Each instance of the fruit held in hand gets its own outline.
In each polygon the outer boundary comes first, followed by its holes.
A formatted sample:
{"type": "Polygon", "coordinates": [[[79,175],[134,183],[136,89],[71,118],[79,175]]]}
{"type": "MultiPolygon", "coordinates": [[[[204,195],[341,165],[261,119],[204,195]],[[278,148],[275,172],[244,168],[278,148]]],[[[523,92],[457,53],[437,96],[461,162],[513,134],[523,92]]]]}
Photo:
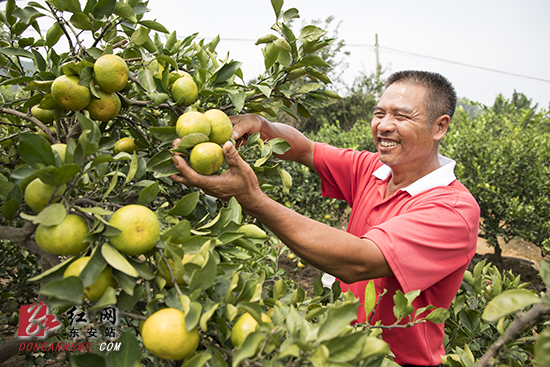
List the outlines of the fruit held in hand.
{"type": "Polygon", "coordinates": [[[216,109],[211,109],[203,113],[210,123],[211,129],[209,137],[210,141],[218,144],[222,145],[232,137],[233,131],[233,126],[229,118],[223,111],[216,109]]]}
{"type": "Polygon", "coordinates": [[[123,207],[117,210],[110,218],[109,223],[122,231],[117,235],[110,237],[110,243],[121,252],[130,255],[139,255],[147,252],[154,247],[159,238],[160,232],[160,224],[155,213],[146,207],[141,205],[132,204],[123,207]]]}
{"type": "Polygon", "coordinates": [[[74,255],[79,253],[87,247],[88,243],[84,241],[89,231],[86,221],[78,215],[68,214],[60,224],[52,226],[47,226],[40,224],[37,228],[35,234],[35,240],[39,247],[46,252],[56,255],[74,255]]]}
{"type": "Polygon", "coordinates": [[[197,348],[199,344],[200,338],[197,328],[187,331],[184,313],[174,308],[165,308],[156,312],[145,321],[141,329],[141,333],[144,345],[150,352],[159,357],[164,359],[179,360],[191,356],[197,348]]]}
{"type": "Polygon", "coordinates": [[[201,133],[209,136],[211,130],[210,123],[206,117],[202,113],[195,111],[190,111],[181,115],[178,119],[176,125],[176,131],[179,137],[182,138],[187,135],[195,133],[201,133]]]}
{"type": "Polygon", "coordinates": [[[195,171],[203,175],[211,175],[219,171],[224,161],[224,156],[222,147],[216,143],[210,142],[205,142],[196,145],[192,150],[189,156],[189,164],[195,171]]]}
{"type": "MultiPolygon", "coordinates": [[[[112,277],[112,272],[110,267],[106,266],[99,274],[93,284],[87,287],[84,287],[84,293],[87,298],[91,301],[95,301],[99,300],[104,293],[108,286],[112,286],[114,281],[112,277]]],[[[90,256],[84,256],[72,262],[66,269],[63,275],[64,278],[71,276],[75,276],[78,277],[84,269],[90,260],[90,256]]]]}

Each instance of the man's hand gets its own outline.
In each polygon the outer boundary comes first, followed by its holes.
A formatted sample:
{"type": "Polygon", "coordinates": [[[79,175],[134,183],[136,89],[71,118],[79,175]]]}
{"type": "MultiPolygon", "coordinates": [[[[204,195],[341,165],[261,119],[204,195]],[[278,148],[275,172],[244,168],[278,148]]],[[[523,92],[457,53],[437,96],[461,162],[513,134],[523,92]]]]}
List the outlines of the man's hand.
{"type": "Polygon", "coordinates": [[[262,123],[265,118],[257,114],[248,113],[248,114],[229,116],[229,117],[233,125],[233,133],[232,137],[236,142],[237,147],[247,143],[249,137],[253,134],[257,132],[261,133],[262,123]]]}
{"type": "MultiPolygon", "coordinates": [[[[223,200],[228,200],[234,196],[244,207],[249,200],[253,200],[258,195],[262,194],[256,175],[249,165],[241,158],[233,144],[229,141],[224,144],[223,149],[226,161],[230,169],[220,175],[205,176],[198,173],[191,168],[179,153],[175,153],[173,159],[174,163],[180,174],[169,176],[174,181],[188,186],[199,187],[209,195],[217,197],[223,200]]],[[[176,139],[173,143],[173,148],[177,147],[180,139],[176,139]]]]}

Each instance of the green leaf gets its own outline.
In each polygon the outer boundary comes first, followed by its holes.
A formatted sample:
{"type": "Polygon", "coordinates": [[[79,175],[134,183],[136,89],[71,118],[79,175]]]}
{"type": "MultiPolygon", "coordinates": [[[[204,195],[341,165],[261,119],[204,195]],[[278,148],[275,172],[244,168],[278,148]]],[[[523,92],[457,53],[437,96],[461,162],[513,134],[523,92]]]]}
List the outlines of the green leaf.
{"type": "MultiPolygon", "coordinates": [[[[200,367],[205,366],[207,362],[211,360],[213,356],[203,351],[200,351],[191,358],[185,360],[185,362],[180,366],[183,367],[200,367]]],[[[218,366],[218,364],[212,364],[209,366],[218,366]]],[[[224,365],[227,366],[227,364],[224,365]]]]}
{"type": "Polygon", "coordinates": [[[48,30],[46,34],[46,46],[51,47],[55,45],[63,34],[63,31],[61,27],[58,22],[55,22],[48,30]]]}
{"type": "Polygon", "coordinates": [[[193,148],[196,145],[203,142],[209,142],[209,136],[203,133],[192,133],[182,137],[175,151],[185,153],[187,149],[193,148]]]}
{"type": "Polygon", "coordinates": [[[152,184],[147,186],[141,190],[138,199],[138,204],[146,206],[148,204],[157,198],[159,190],[159,185],[157,181],[156,181],[152,184]]]}
{"type": "Polygon", "coordinates": [[[321,341],[333,339],[333,338],[346,332],[351,322],[356,319],[357,315],[358,303],[354,302],[355,303],[347,303],[340,306],[330,305],[326,317],[319,329],[317,341],[321,341]]]}
{"type": "Polygon", "coordinates": [[[541,278],[547,287],[550,287],[550,264],[547,262],[543,260],[542,260],[540,264],[540,274],[541,278]]]}
{"type": "Polygon", "coordinates": [[[137,339],[133,333],[134,332],[130,330],[125,332],[117,338],[116,342],[120,344],[121,347],[118,351],[110,353],[107,357],[110,366],[125,367],[132,367],[141,364],[141,349],[139,343],[137,339]]]}
{"type": "Polygon", "coordinates": [[[270,43],[274,41],[279,38],[276,35],[272,34],[267,34],[267,35],[260,37],[255,43],[255,45],[264,44],[270,43]]]}
{"type": "Polygon", "coordinates": [[[0,210],[1,214],[9,221],[13,219],[17,213],[20,203],[20,201],[15,198],[12,199],[4,202],[0,210]]]}
{"type": "Polygon", "coordinates": [[[504,292],[497,296],[489,302],[482,315],[483,320],[491,322],[495,321],[503,317],[511,314],[533,304],[540,302],[540,299],[537,295],[530,291],[522,289],[511,289],[504,292]]]}
{"type": "Polygon", "coordinates": [[[243,62],[234,61],[232,61],[222,66],[220,70],[218,71],[216,76],[215,83],[220,83],[224,82],[228,80],[235,75],[236,71],[241,67],[242,63],[243,62]]]}
{"type": "Polygon", "coordinates": [[[48,282],[53,280],[57,280],[63,277],[64,269],[70,265],[77,257],[72,257],[67,260],[60,263],[38,275],[28,279],[29,282],[41,281],[42,282],[48,282]]]}
{"type": "Polygon", "coordinates": [[[33,7],[28,6],[24,8],[18,8],[13,11],[12,15],[20,19],[23,23],[27,24],[31,24],[36,18],[44,16],[46,16],[40,12],[33,7]]]}
{"type": "Polygon", "coordinates": [[[19,153],[25,162],[34,168],[43,168],[46,166],[56,166],[56,161],[54,155],[47,140],[37,134],[29,133],[23,133],[19,135],[19,153]]]}
{"type": "Polygon", "coordinates": [[[73,276],[72,276],[58,280],[52,281],[46,284],[40,289],[39,293],[50,297],[54,297],[59,300],[67,301],[73,304],[81,304],[84,293],[83,292],[83,286],[80,278],[73,276]]]}
{"type": "Polygon", "coordinates": [[[331,66],[320,57],[321,56],[315,55],[307,55],[295,65],[295,67],[299,67],[311,65],[312,66],[318,66],[329,67],[331,66]]]}
{"type": "Polygon", "coordinates": [[[53,172],[53,178],[56,184],[60,185],[65,184],[71,182],[78,173],[80,173],[80,165],[74,164],[66,164],[60,167],[53,172]]]}
{"type": "Polygon", "coordinates": [[[271,3],[277,19],[280,17],[281,11],[284,1],[285,0],[271,0],[271,3]]]}
{"type": "Polygon", "coordinates": [[[191,214],[194,210],[199,201],[200,197],[199,191],[197,191],[183,197],[183,198],[179,200],[173,208],[168,211],[168,214],[174,216],[180,216],[185,217],[191,214]]]}
{"type": "Polygon", "coordinates": [[[75,13],[74,13],[69,20],[72,25],[76,28],[82,30],[86,30],[93,31],[97,28],[96,27],[93,22],[87,14],[81,12],[75,13]]]}
{"type": "Polygon", "coordinates": [[[135,23],[137,22],[137,19],[132,7],[128,4],[123,2],[116,2],[114,13],[118,16],[130,21],[130,22],[135,23]]]}
{"type": "Polygon", "coordinates": [[[374,309],[376,301],[376,294],[374,282],[372,280],[370,281],[369,281],[365,289],[365,297],[364,306],[367,317],[374,309]]]}
{"type": "Polygon", "coordinates": [[[164,34],[170,33],[163,25],[155,21],[149,20],[143,20],[139,21],[139,23],[147,28],[152,29],[159,32],[166,33],[164,34]]]}
{"type": "MultiPolygon", "coordinates": [[[[87,353],[79,354],[75,354],[71,356],[71,366],[76,367],[87,367],[91,366],[98,367],[106,367],[106,362],[103,356],[89,352],[87,353]]],[[[115,352],[110,354],[116,354],[115,352]]]]}
{"type": "Polygon", "coordinates": [[[303,28],[299,37],[298,38],[302,43],[311,42],[315,42],[317,41],[327,33],[328,32],[316,26],[312,25],[308,25],[303,28]]]}
{"type": "Polygon", "coordinates": [[[230,91],[229,96],[236,110],[239,112],[243,109],[246,97],[246,92],[242,91],[237,91],[239,92],[231,92],[230,91]]]}
{"type": "Polygon", "coordinates": [[[278,279],[275,283],[273,287],[273,298],[277,300],[280,299],[286,295],[288,288],[287,284],[282,279],[278,279]]]}
{"type": "Polygon", "coordinates": [[[115,305],[117,302],[117,297],[114,289],[112,286],[108,286],[105,291],[104,293],[94,306],[89,309],[92,310],[99,310],[103,308],[111,305],[115,305]]]}
{"type": "Polygon", "coordinates": [[[65,207],[59,203],[54,203],[56,204],[49,205],[38,214],[33,221],[34,224],[41,224],[45,226],[52,226],[59,225],[65,218],[67,214],[65,207]]]}
{"type": "Polygon", "coordinates": [[[244,341],[238,348],[233,357],[232,367],[236,367],[240,365],[245,359],[250,358],[256,355],[260,349],[261,345],[265,342],[267,335],[262,332],[253,332],[248,335],[244,341]]]}
{"type": "Polygon", "coordinates": [[[138,158],[135,150],[133,153],[132,159],[128,173],[126,179],[125,183],[127,183],[129,182],[134,178],[138,168],[138,158]]]}
{"type": "Polygon", "coordinates": [[[154,74],[151,70],[147,69],[144,68],[138,72],[138,79],[141,85],[148,93],[152,93],[156,92],[156,85],[154,79],[154,74]]]}
{"type": "Polygon", "coordinates": [[[140,277],[138,272],[119,251],[109,244],[108,243],[104,243],[101,248],[101,252],[106,262],[114,268],[132,277],[140,277]]]}
{"type": "Polygon", "coordinates": [[[414,307],[412,306],[412,302],[402,291],[398,290],[395,294],[393,298],[394,302],[394,314],[398,321],[399,321],[408,316],[414,312],[414,307]]]}
{"type": "Polygon", "coordinates": [[[443,308],[437,308],[425,317],[425,319],[434,323],[439,324],[443,323],[450,315],[449,311],[447,309],[443,308]]]}
{"type": "Polygon", "coordinates": [[[108,17],[113,14],[116,4],[116,0],[98,0],[94,7],[93,6],[92,12],[95,18],[100,20],[104,17],[108,17]]]}
{"type": "Polygon", "coordinates": [[[534,355],[535,353],[536,360],[539,366],[550,366],[550,329],[547,329],[542,332],[537,339],[535,346],[534,355]]]}

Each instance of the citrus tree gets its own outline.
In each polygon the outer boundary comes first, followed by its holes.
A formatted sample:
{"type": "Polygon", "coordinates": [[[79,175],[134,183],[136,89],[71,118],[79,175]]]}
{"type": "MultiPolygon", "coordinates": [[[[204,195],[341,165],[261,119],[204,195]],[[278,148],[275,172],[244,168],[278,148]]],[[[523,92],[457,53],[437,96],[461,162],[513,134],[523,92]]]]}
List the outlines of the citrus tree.
{"type": "MultiPolygon", "coordinates": [[[[282,277],[275,264],[283,246],[243,213],[235,199],[224,204],[198,190],[175,184],[168,176],[177,173],[171,159],[175,151],[188,157],[192,166],[203,174],[216,174],[225,167],[219,156],[219,145],[231,137],[231,126],[227,124],[227,115],[250,112],[276,116],[281,110],[291,115],[309,116],[309,106],[336,96],[325,88],[331,81],[320,69],[329,66],[317,53],[333,42],[319,26],[307,25],[295,34],[288,23],[299,15],[297,9],[282,10],[283,0],[272,0],[275,20],[270,32],[256,41],[264,55],[265,72],[252,82],[244,83],[240,62],[216,54],[219,37],[209,42],[197,39],[196,34],[180,36],[147,17],[147,1],[69,0],[30,1],[24,8],[9,0],[0,14],[0,86],[14,93],[3,93],[0,108],[0,190],[2,246],[18,245],[41,256],[41,271],[29,280],[41,284],[39,294],[62,322],[62,328],[48,337],[47,342],[84,341],[83,347],[66,354],[71,364],[121,366],[173,364],[164,360],[184,360],[184,366],[291,365],[379,365],[390,354],[388,345],[379,338],[380,330],[367,325],[349,326],[357,314],[358,303],[354,296],[323,288],[319,279],[311,296],[282,277]],[[106,326],[101,321],[104,309],[116,308],[118,317],[106,326]],[[118,341],[123,350],[101,349],[100,344],[118,341]],[[177,146],[171,147],[175,138],[182,138],[177,146]],[[303,83],[290,83],[298,78],[305,78],[303,83]]],[[[290,189],[292,178],[271,155],[287,151],[289,144],[279,139],[264,141],[253,135],[239,151],[257,174],[263,189],[290,189]]],[[[427,321],[412,314],[413,295],[397,294],[396,315],[412,324],[427,321]]],[[[443,322],[447,312],[440,310],[426,317],[433,322],[443,322]]],[[[367,313],[376,305],[369,303],[367,313]]]]}
{"type": "Polygon", "coordinates": [[[492,109],[485,108],[481,115],[471,118],[463,108],[458,108],[451,127],[442,144],[442,152],[457,161],[456,174],[478,201],[481,210],[480,237],[485,238],[489,244],[495,248],[495,254],[500,258],[501,253],[499,238],[505,243],[515,238],[521,238],[531,242],[541,248],[543,255],[550,251],[550,206],[548,199],[550,192],[549,169],[548,162],[550,158],[550,141],[548,112],[544,110],[537,111],[527,107],[519,107],[512,101],[506,101],[500,96],[492,109]]]}

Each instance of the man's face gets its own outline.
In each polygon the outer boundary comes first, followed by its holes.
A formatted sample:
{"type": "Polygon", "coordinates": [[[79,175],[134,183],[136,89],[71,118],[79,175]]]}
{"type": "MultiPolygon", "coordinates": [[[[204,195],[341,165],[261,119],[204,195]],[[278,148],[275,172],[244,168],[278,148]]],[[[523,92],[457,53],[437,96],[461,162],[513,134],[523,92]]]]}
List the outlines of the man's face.
{"type": "Polygon", "coordinates": [[[434,153],[437,158],[437,143],[434,139],[437,127],[429,123],[424,102],[427,92],[425,86],[398,82],[389,86],[383,94],[379,103],[375,108],[371,128],[373,136],[381,161],[391,167],[410,167],[412,171],[423,169],[422,165],[429,165],[433,163],[434,153]]]}

